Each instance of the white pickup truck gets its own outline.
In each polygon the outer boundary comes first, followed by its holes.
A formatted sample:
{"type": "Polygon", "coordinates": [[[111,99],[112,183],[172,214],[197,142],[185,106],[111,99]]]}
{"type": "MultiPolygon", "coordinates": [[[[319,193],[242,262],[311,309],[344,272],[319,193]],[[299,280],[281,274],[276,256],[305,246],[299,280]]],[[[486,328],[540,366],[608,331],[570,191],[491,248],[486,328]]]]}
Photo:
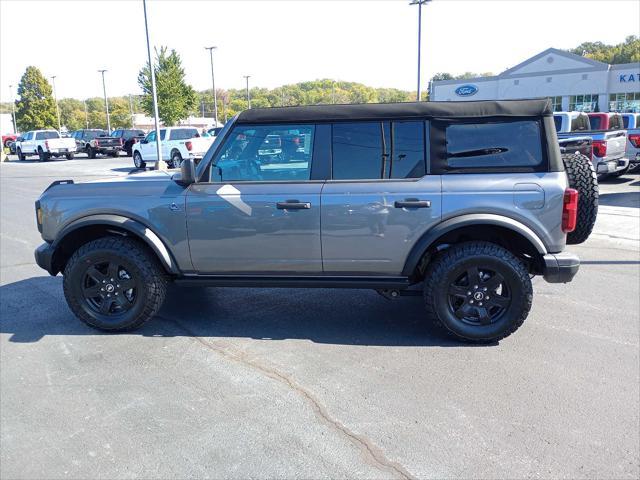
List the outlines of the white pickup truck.
{"type": "MultiPolygon", "coordinates": [[[[213,137],[202,137],[199,133],[197,128],[189,127],[168,127],[160,129],[162,160],[166,161],[170,168],[179,168],[184,158],[201,159],[208,150],[214,139],[213,137]]],[[[148,163],[155,164],[157,160],[156,131],[151,131],[144,140],[134,144],[132,148],[132,153],[134,164],[137,168],[145,168],[148,163]]]]}
{"type": "Polygon", "coordinates": [[[55,157],[65,156],[69,160],[73,159],[76,149],[76,144],[74,139],[68,137],[64,138],[60,136],[59,132],[55,130],[34,130],[25,133],[16,139],[15,147],[19,160],[24,160],[31,155],[38,155],[40,161],[48,161],[52,156],[55,157]]]}

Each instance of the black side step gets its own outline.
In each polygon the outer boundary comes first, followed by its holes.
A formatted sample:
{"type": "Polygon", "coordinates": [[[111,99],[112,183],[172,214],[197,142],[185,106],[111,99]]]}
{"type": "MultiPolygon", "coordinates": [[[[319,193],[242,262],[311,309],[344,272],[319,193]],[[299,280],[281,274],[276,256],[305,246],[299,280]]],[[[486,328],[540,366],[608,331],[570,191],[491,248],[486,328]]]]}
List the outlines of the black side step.
{"type": "Polygon", "coordinates": [[[296,276],[284,275],[188,275],[175,280],[176,284],[183,285],[229,287],[256,287],[279,288],[344,288],[367,289],[404,289],[410,287],[409,278],[401,276],[312,276],[300,275],[296,276]]]}

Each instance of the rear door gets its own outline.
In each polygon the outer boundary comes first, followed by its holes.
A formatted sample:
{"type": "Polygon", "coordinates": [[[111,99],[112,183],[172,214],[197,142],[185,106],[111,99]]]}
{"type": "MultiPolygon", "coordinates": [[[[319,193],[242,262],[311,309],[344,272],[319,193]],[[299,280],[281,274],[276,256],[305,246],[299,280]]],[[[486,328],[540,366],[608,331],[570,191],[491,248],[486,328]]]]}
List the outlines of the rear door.
{"type": "Polygon", "coordinates": [[[332,173],[322,192],[322,244],[324,273],[337,274],[376,274],[399,275],[412,247],[422,234],[439,221],[441,216],[441,188],[439,176],[427,175],[426,126],[425,121],[406,121],[384,122],[365,122],[335,123],[332,127],[332,173]]]}
{"type": "Polygon", "coordinates": [[[323,182],[313,170],[314,144],[317,128],[313,125],[284,124],[280,125],[236,125],[212,160],[209,182],[191,185],[187,195],[187,220],[190,248],[194,269],[201,274],[292,274],[296,273],[317,274],[322,272],[320,233],[320,194],[323,182]],[[290,148],[287,155],[273,158],[262,155],[267,137],[274,134],[303,136],[306,140],[303,148],[290,148]]]}

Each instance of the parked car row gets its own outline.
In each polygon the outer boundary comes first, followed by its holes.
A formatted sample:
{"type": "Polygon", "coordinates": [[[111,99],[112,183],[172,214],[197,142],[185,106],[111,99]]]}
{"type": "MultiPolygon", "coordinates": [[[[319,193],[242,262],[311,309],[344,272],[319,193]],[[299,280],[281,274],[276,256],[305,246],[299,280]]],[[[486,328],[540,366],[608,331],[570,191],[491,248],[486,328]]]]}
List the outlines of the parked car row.
{"type": "MultiPolygon", "coordinates": [[[[204,136],[200,135],[197,128],[191,127],[168,127],[160,129],[161,159],[167,162],[169,168],[178,168],[181,164],[183,160],[187,158],[196,159],[202,158],[216,138],[212,135],[204,136]]],[[[134,164],[137,168],[145,168],[147,164],[156,164],[158,160],[158,156],[156,135],[156,131],[152,131],[142,140],[132,145],[132,153],[134,164]]]]}
{"type": "Polygon", "coordinates": [[[636,113],[570,112],[554,112],[554,118],[557,134],[561,148],[568,153],[581,153],[592,159],[596,171],[599,176],[610,175],[622,175],[640,163],[640,114],[636,113]]]}

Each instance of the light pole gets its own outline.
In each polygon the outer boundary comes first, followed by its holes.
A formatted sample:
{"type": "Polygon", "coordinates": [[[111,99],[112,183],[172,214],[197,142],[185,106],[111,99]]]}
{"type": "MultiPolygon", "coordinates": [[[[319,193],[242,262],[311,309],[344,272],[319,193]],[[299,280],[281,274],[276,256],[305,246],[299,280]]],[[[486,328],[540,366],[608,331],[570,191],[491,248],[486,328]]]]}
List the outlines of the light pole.
{"type": "Polygon", "coordinates": [[[104,73],[108,70],[102,69],[104,70],[98,70],[102,75],[103,89],[105,104],[106,112],[107,126],[107,130],[109,133],[111,132],[110,123],[109,109],[108,100],[106,92],[106,87],[104,73]]]}
{"type": "Polygon", "coordinates": [[[89,129],[88,113],[86,100],[83,100],[85,113],[86,129],[89,129]]]}
{"type": "Polygon", "coordinates": [[[14,130],[14,134],[18,134],[17,130],[15,112],[15,100],[13,96],[13,91],[12,89],[13,85],[9,85],[10,91],[10,95],[12,107],[12,117],[14,130]]]}
{"type": "Polygon", "coordinates": [[[134,117],[133,106],[132,101],[131,94],[128,95],[129,99],[129,102],[131,118],[131,122],[132,128],[136,129],[135,128],[135,121],[134,117]]]}
{"type": "Polygon", "coordinates": [[[148,62],[150,71],[154,112],[154,120],[156,136],[156,146],[157,158],[156,169],[166,170],[166,165],[162,164],[161,145],[161,141],[159,125],[159,118],[157,100],[156,82],[154,66],[152,62],[147,16],[146,0],[143,0],[143,5],[147,48],[148,54],[148,62]]]}
{"type": "Polygon", "coordinates": [[[433,0],[413,0],[409,5],[418,5],[418,51],[417,74],[417,101],[421,101],[421,13],[422,5],[428,3],[433,0]]]}
{"type": "Polygon", "coordinates": [[[248,105],[248,109],[251,109],[251,104],[249,88],[249,78],[252,76],[248,75],[243,76],[246,80],[246,94],[248,105]]]}
{"type": "Polygon", "coordinates": [[[217,49],[217,46],[212,46],[210,47],[205,47],[206,50],[209,50],[210,54],[211,69],[212,83],[212,92],[214,103],[214,116],[215,126],[218,127],[218,117],[217,100],[217,96],[215,86],[215,81],[213,63],[213,50],[217,49]]]}
{"type": "Polygon", "coordinates": [[[57,97],[55,81],[56,77],[55,75],[50,78],[52,78],[53,88],[54,97],[56,105],[57,118],[58,126],[58,132],[60,132],[61,128],[61,124],[59,107],[57,97]]]}

